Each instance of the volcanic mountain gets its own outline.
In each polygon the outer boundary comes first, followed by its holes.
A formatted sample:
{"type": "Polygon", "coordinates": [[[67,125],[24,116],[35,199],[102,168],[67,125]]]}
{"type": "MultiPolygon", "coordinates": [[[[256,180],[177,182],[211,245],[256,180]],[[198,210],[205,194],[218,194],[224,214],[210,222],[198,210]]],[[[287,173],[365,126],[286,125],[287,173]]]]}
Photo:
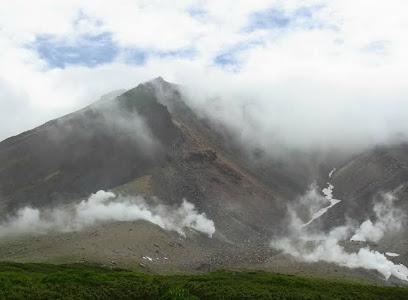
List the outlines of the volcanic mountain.
{"type": "MultiPolygon", "coordinates": [[[[0,260],[62,262],[83,261],[117,265],[138,270],[165,273],[172,272],[205,272],[218,268],[259,268],[282,272],[338,276],[358,276],[383,283],[382,275],[374,270],[368,271],[358,268],[351,269],[326,262],[308,263],[299,261],[270,246],[271,239],[288,233],[288,206],[292,205],[314,185],[320,193],[328,180],[332,185],[333,198],[341,200],[308,225],[311,229],[319,228],[326,232],[351,218],[358,224],[375,215],[371,208],[373,199],[382,192],[392,192],[398,200],[395,205],[402,214],[408,213],[408,146],[404,144],[377,147],[364,152],[321,159],[314,153],[289,152],[285,159],[271,157],[265,150],[243,146],[231,128],[208,115],[201,114],[188,105],[181,86],[167,82],[160,77],[127,91],[113,92],[88,107],[6,140],[0,143],[0,213],[3,221],[1,228],[10,228],[12,222],[25,208],[49,212],[56,208],[70,210],[99,190],[110,191],[117,197],[142,199],[145,207],[157,206],[169,211],[177,210],[187,200],[199,215],[213,222],[216,231],[209,235],[202,232],[197,224],[184,230],[185,236],[143,218],[131,220],[112,219],[71,230],[48,230],[39,233],[3,234],[0,243],[0,260]]],[[[373,249],[399,253],[395,263],[408,264],[408,231],[403,228],[397,233],[388,235],[383,241],[368,244],[373,249]]],[[[357,247],[356,242],[344,241],[345,248],[351,251],[357,247]]],[[[394,278],[392,282],[402,283],[394,278]]]]}

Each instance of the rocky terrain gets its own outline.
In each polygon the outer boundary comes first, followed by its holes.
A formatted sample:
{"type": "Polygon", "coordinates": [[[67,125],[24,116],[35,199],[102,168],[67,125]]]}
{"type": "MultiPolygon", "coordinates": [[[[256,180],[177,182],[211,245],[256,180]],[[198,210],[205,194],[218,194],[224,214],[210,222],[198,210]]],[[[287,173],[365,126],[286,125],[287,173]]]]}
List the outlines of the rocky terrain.
{"type": "MultiPolygon", "coordinates": [[[[352,276],[385,283],[384,279],[376,270],[350,269],[323,262],[311,263],[300,262],[270,246],[271,239],[287,231],[287,206],[303,195],[314,181],[321,191],[329,180],[334,185],[333,196],[340,201],[310,226],[328,229],[343,224],[349,217],[359,223],[372,216],[372,199],[380,192],[392,192],[399,200],[395,203],[401,211],[408,212],[408,146],[401,144],[373,149],[357,155],[318,159],[315,153],[305,154],[289,153],[286,161],[277,160],[255,149],[243,150],[229,128],[208,117],[197,114],[184,100],[180,87],[158,78],[130,90],[95,103],[81,110],[4,141],[0,143],[0,210],[4,224],[23,207],[39,208],[68,207],[77,204],[99,190],[111,191],[122,197],[143,197],[148,204],[158,202],[176,208],[185,199],[215,224],[215,232],[211,237],[191,228],[185,230],[185,237],[147,221],[113,221],[93,224],[83,229],[64,232],[50,230],[47,234],[4,235],[0,241],[0,259],[25,262],[31,261],[52,262],[96,262],[104,265],[158,273],[205,273],[218,268],[241,269],[254,268],[294,274],[321,275],[337,277],[352,276]],[[337,167],[330,179],[328,175],[332,167],[337,167]]],[[[370,245],[371,249],[399,253],[391,260],[408,265],[408,231],[404,230],[370,245]]],[[[356,242],[344,241],[344,247],[349,251],[357,249],[356,242]]],[[[387,283],[404,284],[393,276],[387,283]]]]}

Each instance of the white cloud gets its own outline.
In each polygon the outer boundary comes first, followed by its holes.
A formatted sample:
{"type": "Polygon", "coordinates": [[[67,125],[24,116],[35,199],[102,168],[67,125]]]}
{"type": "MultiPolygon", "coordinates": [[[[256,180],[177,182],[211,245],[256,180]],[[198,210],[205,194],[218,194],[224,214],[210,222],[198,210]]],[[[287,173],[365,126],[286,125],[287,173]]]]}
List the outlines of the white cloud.
{"type": "Polygon", "coordinates": [[[68,232],[82,229],[86,227],[105,222],[118,221],[128,221],[145,220],[157,225],[166,230],[175,231],[185,237],[185,228],[193,229],[212,237],[215,231],[214,222],[206,217],[205,213],[198,213],[194,205],[185,200],[182,203],[179,207],[172,207],[159,204],[148,204],[142,197],[125,197],[117,196],[111,192],[106,192],[101,190],[81,202],[70,207],[61,207],[40,210],[35,208],[26,207],[19,210],[15,215],[0,223],[0,236],[3,237],[30,234],[44,234],[52,231],[57,232],[68,232]]]}
{"type": "Polygon", "coordinates": [[[0,129],[0,140],[95,101],[103,93],[120,88],[130,88],[140,82],[160,75],[168,80],[191,85],[195,91],[195,102],[203,101],[198,95],[222,95],[223,101],[219,105],[229,113],[218,117],[228,122],[242,123],[242,103],[257,102],[251,109],[258,121],[255,133],[248,127],[241,131],[246,135],[261,134],[265,141],[278,141],[294,146],[320,147],[326,144],[338,145],[347,141],[357,146],[388,141],[391,134],[408,130],[406,97],[408,90],[405,81],[408,60],[406,55],[408,48],[406,9],[408,4],[404,1],[320,1],[316,0],[296,1],[214,1],[141,1],[41,1],[17,1],[0,4],[0,117],[6,125],[0,129]],[[36,36],[47,34],[73,40],[80,34],[110,32],[114,41],[121,49],[135,47],[149,51],[170,51],[192,47],[198,53],[193,57],[149,57],[145,65],[131,65],[119,55],[117,61],[92,68],[81,66],[69,66],[64,69],[52,69],[27,45],[34,42],[36,36]],[[257,30],[249,32],[244,30],[254,12],[273,7],[291,16],[298,8],[314,6],[312,20],[324,25],[310,30],[300,26],[257,30]],[[252,42],[258,42],[238,52],[241,65],[233,71],[214,64],[214,57],[239,44],[243,45],[252,42]],[[199,18],[189,13],[193,8],[204,12],[199,18]]]}

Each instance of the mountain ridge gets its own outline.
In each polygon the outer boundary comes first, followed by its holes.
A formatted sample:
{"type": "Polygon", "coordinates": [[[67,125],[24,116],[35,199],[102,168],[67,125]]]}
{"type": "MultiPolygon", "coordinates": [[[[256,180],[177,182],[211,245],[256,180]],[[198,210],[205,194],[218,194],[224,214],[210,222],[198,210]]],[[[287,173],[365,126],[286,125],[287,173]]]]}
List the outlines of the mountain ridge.
{"type": "MultiPolygon", "coordinates": [[[[181,86],[166,82],[161,76],[127,91],[119,91],[108,101],[97,102],[69,115],[48,122],[34,129],[0,142],[0,213],[3,221],[24,207],[47,208],[78,203],[99,190],[111,190],[119,197],[143,197],[148,204],[159,202],[170,207],[177,207],[185,199],[214,222],[216,230],[212,239],[192,230],[187,233],[187,238],[181,241],[176,233],[168,232],[148,222],[112,222],[108,225],[96,224],[81,232],[60,234],[56,233],[26,239],[7,237],[0,244],[0,259],[27,261],[71,262],[83,259],[103,263],[113,258],[120,264],[136,269],[145,269],[155,272],[169,272],[173,269],[184,272],[207,272],[219,267],[260,268],[290,272],[328,274],[333,272],[333,265],[293,263],[291,258],[270,247],[271,239],[288,231],[287,211],[310,187],[313,182],[323,188],[327,180],[334,184],[333,194],[340,202],[311,224],[311,228],[330,228],[341,224],[350,215],[362,223],[371,207],[371,197],[381,189],[393,191],[401,198],[399,207],[407,212],[408,148],[403,145],[383,149],[383,154],[373,150],[351,156],[329,177],[328,172],[337,161],[329,162],[313,154],[288,153],[286,161],[277,160],[258,149],[244,149],[227,126],[198,113],[190,107],[181,86]],[[147,266],[144,257],[153,257],[158,253],[170,256],[171,263],[158,261],[147,266]],[[378,182],[375,188],[367,186],[366,182],[378,182]],[[40,241],[32,245],[26,244],[36,240],[40,241]]],[[[404,248],[408,239],[406,230],[400,243],[397,235],[388,237],[385,242],[377,243],[374,247],[402,254],[394,260],[407,264],[408,254],[404,248]],[[386,242],[396,246],[392,249],[386,248],[386,242]]],[[[350,274],[383,283],[381,276],[356,270],[350,274]]],[[[347,249],[355,249],[357,244],[346,241],[347,249]]],[[[342,269],[341,274],[350,272],[342,269]]]]}

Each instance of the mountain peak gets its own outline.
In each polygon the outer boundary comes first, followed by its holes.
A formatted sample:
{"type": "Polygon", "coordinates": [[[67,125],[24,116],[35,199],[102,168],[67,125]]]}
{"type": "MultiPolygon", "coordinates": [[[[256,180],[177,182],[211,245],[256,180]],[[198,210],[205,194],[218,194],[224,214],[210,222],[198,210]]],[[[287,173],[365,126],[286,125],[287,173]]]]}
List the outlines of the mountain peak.
{"type": "Polygon", "coordinates": [[[158,76],[157,78],[153,79],[153,81],[165,81],[162,76],[158,76]]]}
{"type": "Polygon", "coordinates": [[[167,84],[170,82],[165,81],[162,76],[158,76],[160,77],[157,77],[147,82],[158,84],[167,84]]]}

